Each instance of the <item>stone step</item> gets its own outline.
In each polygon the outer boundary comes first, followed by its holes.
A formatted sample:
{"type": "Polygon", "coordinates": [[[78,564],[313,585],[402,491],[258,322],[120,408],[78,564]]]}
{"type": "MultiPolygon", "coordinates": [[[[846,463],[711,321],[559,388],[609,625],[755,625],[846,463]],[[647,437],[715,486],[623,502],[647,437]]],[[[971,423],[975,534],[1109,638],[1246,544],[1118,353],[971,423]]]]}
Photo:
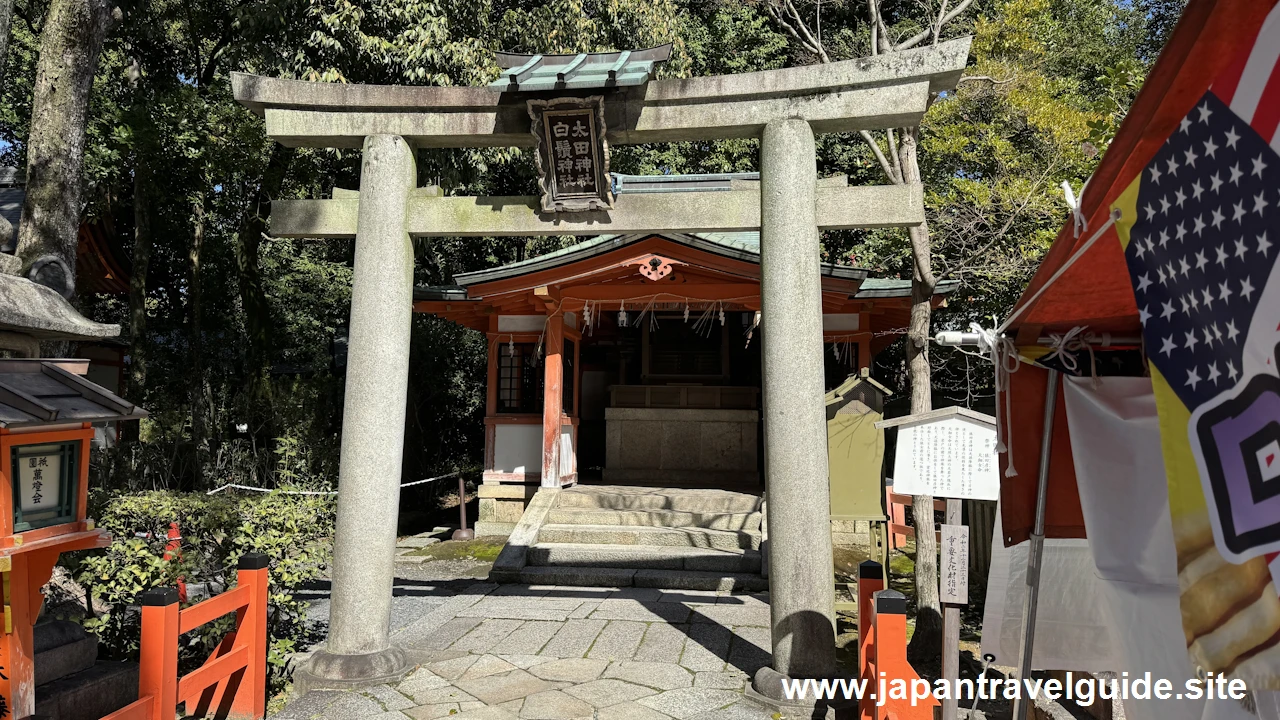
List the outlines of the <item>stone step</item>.
{"type": "Polygon", "coordinates": [[[538,537],[540,543],[574,543],[711,548],[721,550],[759,550],[761,538],[759,531],[732,531],[693,527],[664,527],[605,525],[548,524],[541,527],[538,537]]]}
{"type": "Polygon", "coordinates": [[[695,547],[667,547],[640,545],[615,545],[572,543],[539,543],[529,548],[526,557],[529,565],[540,566],[618,568],[703,571],[737,573],[759,573],[761,566],[760,552],[752,550],[728,551],[695,547]]]}
{"type": "Polygon", "coordinates": [[[607,568],[595,567],[557,567],[529,566],[508,575],[493,577],[494,581],[538,585],[564,585],[598,587],[646,587],[668,589],[722,591],[757,591],[768,590],[768,580],[756,574],[607,568]]]}
{"type": "Polygon", "coordinates": [[[732,531],[759,531],[761,522],[760,513],[701,513],[660,510],[617,510],[555,507],[547,514],[546,523],[553,524],[634,526],[665,527],[698,527],[710,529],[732,531]]]}
{"type": "Polygon", "coordinates": [[[683,489],[618,486],[580,486],[562,491],[557,501],[557,508],[587,508],[617,510],[662,510],[695,513],[751,513],[760,510],[761,498],[755,495],[712,489],[683,489]]]}
{"type": "Polygon", "coordinates": [[[138,700],[138,688],[139,666],[135,663],[101,661],[88,668],[51,682],[36,687],[35,717],[45,717],[60,720],[95,720],[111,714],[138,700]]]}
{"type": "Polygon", "coordinates": [[[642,587],[683,590],[746,591],[753,592],[769,590],[769,579],[758,574],[693,571],[676,572],[660,570],[637,570],[632,578],[632,584],[637,587],[642,587]]]}

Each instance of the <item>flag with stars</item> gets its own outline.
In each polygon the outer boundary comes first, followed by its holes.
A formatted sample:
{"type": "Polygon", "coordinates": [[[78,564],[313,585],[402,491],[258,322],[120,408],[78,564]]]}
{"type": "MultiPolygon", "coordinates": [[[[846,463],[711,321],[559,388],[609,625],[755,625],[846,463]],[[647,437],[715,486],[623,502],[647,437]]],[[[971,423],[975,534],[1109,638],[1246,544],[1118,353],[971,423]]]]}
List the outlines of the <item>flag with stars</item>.
{"type": "Polygon", "coordinates": [[[1280,321],[1280,146],[1280,17],[1274,9],[1256,36],[1200,99],[1114,206],[1121,212],[1117,227],[1139,311],[1160,421],[1171,516],[1179,564],[1183,625],[1193,662],[1204,670],[1243,678],[1252,689],[1280,689],[1280,603],[1276,591],[1280,562],[1273,562],[1280,549],[1280,377],[1277,367],[1280,321]]]}

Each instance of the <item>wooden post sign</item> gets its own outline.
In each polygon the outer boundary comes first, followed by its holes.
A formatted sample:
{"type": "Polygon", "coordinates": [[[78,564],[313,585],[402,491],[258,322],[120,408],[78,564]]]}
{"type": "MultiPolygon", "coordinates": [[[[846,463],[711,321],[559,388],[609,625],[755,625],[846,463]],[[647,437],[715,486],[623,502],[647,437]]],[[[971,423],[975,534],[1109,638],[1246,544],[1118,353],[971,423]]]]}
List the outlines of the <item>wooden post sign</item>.
{"type": "MultiPolygon", "coordinates": [[[[969,528],[963,524],[962,499],[996,500],[999,495],[999,477],[997,469],[995,418],[965,408],[949,407],[874,423],[877,428],[898,427],[893,488],[895,493],[946,498],[946,521],[941,526],[939,594],[943,617],[942,678],[954,683],[959,678],[959,650],[960,606],[968,603],[969,528]]],[[[953,696],[941,702],[941,720],[956,720],[959,711],[957,698],[953,696]]]]}
{"type": "Polygon", "coordinates": [[[545,212],[612,210],[614,198],[609,171],[609,150],[605,135],[603,98],[599,95],[586,98],[564,98],[552,100],[528,100],[528,110],[532,120],[531,129],[536,139],[537,152],[535,157],[539,172],[542,207],[545,212]]]}
{"type": "Polygon", "coordinates": [[[997,466],[995,420],[989,416],[962,408],[951,407],[877,422],[876,428],[899,427],[895,457],[893,491],[900,494],[966,499],[998,500],[1000,486],[997,466]]]}
{"type": "Polygon", "coordinates": [[[968,603],[969,532],[968,525],[941,524],[941,554],[940,603],[963,605],[968,603]]]}

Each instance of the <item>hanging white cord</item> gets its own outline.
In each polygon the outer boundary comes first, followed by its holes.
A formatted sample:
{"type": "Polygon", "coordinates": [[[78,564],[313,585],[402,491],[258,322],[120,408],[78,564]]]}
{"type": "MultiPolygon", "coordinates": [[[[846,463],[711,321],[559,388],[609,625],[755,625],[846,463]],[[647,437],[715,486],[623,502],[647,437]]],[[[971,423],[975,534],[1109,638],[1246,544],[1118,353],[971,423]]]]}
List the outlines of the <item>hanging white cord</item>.
{"type": "Polygon", "coordinates": [[[1081,232],[1088,230],[1088,222],[1082,210],[1083,197],[1091,177],[1082,185],[1078,198],[1074,193],[1069,181],[1064,180],[1061,186],[1063,188],[1066,202],[1072,212],[1073,220],[1073,237],[1078,238],[1081,232]]]}
{"type": "Polygon", "coordinates": [[[1057,357],[1063,367],[1071,374],[1078,374],[1078,362],[1074,353],[1089,347],[1083,337],[1086,326],[1076,326],[1065,334],[1053,333],[1049,334],[1050,346],[1050,351],[1040,359],[1043,363],[1057,357]]]}
{"type": "MultiPolygon", "coordinates": [[[[210,495],[215,494],[227,489],[235,489],[263,493],[276,493],[284,495],[323,496],[337,495],[338,491],[290,491],[246,486],[238,484],[226,484],[205,494],[210,495]]],[[[456,471],[441,476],[400,484],[401,488],[418,485],[457,476],[460,471],[456,471]]]]}
{"type": "Polygon", "coordinates": [[[1011,339],[1000,334],[995,330],[986,330],[976,323],[970,323],[970,331],[978,336],[978,344],[982,356],[990,360],[994,366],[995,384],[998,399],[1002,394],[1004,398],[1003,409],[1000,401],[996,402],[997,453],[1008,453],[1008,466],[1005,473],[1006,477],[1016,477],[1018,473],[1014,465],[1012,446],[1012,435],[1007,426],[1012,415],[1011,408],[1011,397],[1009,391],[1010,375],[1018,371],[1020,362],[1015,345],[1011,339]]]}

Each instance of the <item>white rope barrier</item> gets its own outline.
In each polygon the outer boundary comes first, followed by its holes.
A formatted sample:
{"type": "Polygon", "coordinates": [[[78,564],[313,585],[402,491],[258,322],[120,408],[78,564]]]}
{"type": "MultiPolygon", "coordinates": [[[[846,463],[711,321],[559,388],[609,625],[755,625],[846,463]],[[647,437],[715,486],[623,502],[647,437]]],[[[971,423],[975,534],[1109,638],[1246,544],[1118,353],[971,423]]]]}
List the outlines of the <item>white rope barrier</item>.
{"type": "MultiPolygon", "coordinates": [[[[227,489],[236,489],[262,493],[276,493],[288,495],[315,496],[326,496],[337,495],[338,491],[292,491],[253,487],[236,484],[224,484],[223,486],[207,492],[206,495],[212,495],[227,489]]],[[[401,488],[419,485],[460,475],[460,471],[455,471],[444,475],[417,481],[400,484],[401,488]]]]}

